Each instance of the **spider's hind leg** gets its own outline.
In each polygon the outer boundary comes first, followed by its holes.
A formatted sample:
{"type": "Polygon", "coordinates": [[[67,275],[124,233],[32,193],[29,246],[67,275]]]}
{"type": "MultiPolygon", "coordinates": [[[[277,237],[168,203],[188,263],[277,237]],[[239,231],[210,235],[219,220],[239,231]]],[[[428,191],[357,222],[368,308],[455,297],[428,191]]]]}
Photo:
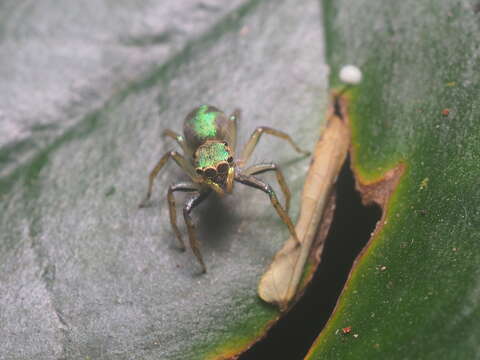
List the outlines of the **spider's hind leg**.
{"type": "Polygon", "coordinates": [[[241,110],[237,108],[234,111],[229,117],[228,133],[227,137],[227,141],[229,144],[234,153],[235,153],[236,149],[237,136],[237,132],[238,122],[240,121],[241,117],[241,110]]]}
{"type": "Polygon", "coordinates": [[[191,165],[188,162],[182,155],[175,151],[169,151],[163,155],[152,170],[149,175],[149,179],[147,193],[143,201],[139,205],[140,208],[145,207],[151,196],[153,188],[154,181],[156,177],[160,171],[164,166],[168,160],[168,159],[172,158],[177,164],[179,166],[193,179],[195,175],[191,165]]]}
{"type": "Polygon", "coordinates": [[[190,156],[191,155],[191,151],[188,146],[183,136],[169,129],[164,130],[164,131],[162,135],[165,137],[169,137],[175,140],[180,146],[184,152],[185,157],[186,156],[190,156]]]}
{"type": "Polygon", "coordinates": [[[252,134],[250,138],[244,147],[240,159],[240,164],[246,164],[257,145],[259,141],[261,136],[265,133],[282,139],[287,141],[297,152],[307,155],[311,153],[301,149],[292,139],[287,133],[268,127],[257,127],[252,134]]]}

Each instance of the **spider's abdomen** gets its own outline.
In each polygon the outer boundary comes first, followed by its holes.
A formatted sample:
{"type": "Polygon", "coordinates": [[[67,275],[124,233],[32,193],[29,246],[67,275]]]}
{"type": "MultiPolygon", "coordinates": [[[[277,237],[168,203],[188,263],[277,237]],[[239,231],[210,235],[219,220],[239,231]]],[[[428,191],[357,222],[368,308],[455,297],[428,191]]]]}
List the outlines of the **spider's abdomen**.
{"type": "Polygon", "coordinates": [[[208,140],[227,140],[229,129],[229,119],[223,112],[215,107],[207,105],[201,105],[188,114],[184,122],[184,129],[183,129],[185,138],[189,146],[194,149],[197,148],[208,140]]]}

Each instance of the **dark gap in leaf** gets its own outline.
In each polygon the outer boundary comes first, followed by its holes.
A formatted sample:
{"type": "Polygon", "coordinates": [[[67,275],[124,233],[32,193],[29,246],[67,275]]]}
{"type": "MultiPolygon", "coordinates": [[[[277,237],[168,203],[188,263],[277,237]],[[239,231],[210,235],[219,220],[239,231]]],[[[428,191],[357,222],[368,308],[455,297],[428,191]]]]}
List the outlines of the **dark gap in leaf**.
{"type": "Polygon", "coordinates": [[[476,2],[473,6],[474,13],[476,14],[480,12],[480,2],[476,2]]]}
{"type": "Polygon", "coordinates": [[[238,359],[245,360],[268,359],[270,358],[295,360],[304,358],[313,342],[327,322],[333,311],[339,296],[344,286],[353,263],[355,259],[367,243],[383,213],[378,205],[363,206],[360,195],[356,190],[354,177],[350,167],[349,157],[343,166],[336,185],[337,198],[334,218],[326,240],[322,260],[315,274],[304,295],[282,319],[270,329],[266,337],[256,344],[238,359]]]}

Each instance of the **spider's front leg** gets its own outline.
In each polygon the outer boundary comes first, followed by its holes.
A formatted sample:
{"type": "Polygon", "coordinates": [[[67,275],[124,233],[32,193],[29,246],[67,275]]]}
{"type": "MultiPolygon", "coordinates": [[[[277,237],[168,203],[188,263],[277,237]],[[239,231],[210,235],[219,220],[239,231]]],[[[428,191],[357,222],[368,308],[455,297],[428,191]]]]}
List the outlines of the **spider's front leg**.
{"type": "Polygon", "coordinates": [[[266,193],[269,197],[271,202],[277,213],[288,228],[290,233],[299,246],[301,244],[296,233],[295,228],[288,214],[282,207],[278,200],[276,194],[270,185],[263,182],[257,178],[253,176],[240,173],[235,175],[235,180],[241,183],[246,185],[260,190],[266,193]]]}
{"type": "Polygon", "coordinates": [[[187,226],[190,245],[194,254],[196,257],[202,268],[202,273],[206,273],[206,267],[202,256],[200,251],[198,242],[195,231],[195,225],[194,225],[191,217],[190,212],[206,198],[211,193],[211,189],[202,190],[201,189],[199,193],[190,198],[185,204],[183,210],[184,219],[187,226]]]}
{"type": "Polygon", "coordinates": [[[171,185],[168,190],[167,197],[169,208],[170,221],[171,225],[180,244],[181,251],[185,251],[185,245],[182,239],[181,234],[178,228],[176,218],[176,206],[174,194],[175,191],[190,192],[198,192],[199,190],[197,185],[193,183],[184,183],[179,183],[171,185]]]}
{"type": "Polygon", "coordinates": [[[276,177],[280,187],[284,195],[285,201],[285,209],[288,214],[289,209],[291,194],[282,172],[276,164],[272,163],[259,163],[261,164],[256,164],[246,169],[242,172],[245,175],[254,175],[259,174],[270,171],[275,171],[276,177]]]}

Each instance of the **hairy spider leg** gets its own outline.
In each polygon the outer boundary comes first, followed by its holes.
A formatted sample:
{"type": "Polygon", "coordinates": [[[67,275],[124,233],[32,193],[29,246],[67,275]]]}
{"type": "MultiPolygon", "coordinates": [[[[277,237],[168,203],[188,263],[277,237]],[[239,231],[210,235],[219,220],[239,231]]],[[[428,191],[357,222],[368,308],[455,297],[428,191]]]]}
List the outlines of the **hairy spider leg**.
{"type": "Polygon", "coordinates": [[[176,216],[176,206],[174,193],[175,191],[190,192],[200,192],[197,184],[186,182],[181,183],[174,184],[169,187],[167,195],[167,199],[169,207],[170,222],[176,236],[180,244],[181,250],[184,251],[185,249],[185,245],[183,241],[182,237],[177,225],[176,216]]]}
{"type": "Polygon", "coordinates": [[[192,179],[195,178],[194,170],[190,164],[182,155],[175,151],[169,151],[162,156],[158,162],[149,175],[149,181],[147,193],[145,198],[139,205],[140,208],[146,206],[146,204],[151,197],[154,181],[159,172],[167,162],[169,158],[172,158],[192,179]]]}
{"type": "Polygon", "coordinates": [[[249,167],[242,171],[242,175],[248,175],[246,176],[259,174],[270,171],[275,171],[276,177],[279,185],[284,195],[285,201],[285,209],[288,214],[290,204],[291,194],[282,172],[278,166],[274,163],[260,163],[249,167]]]}
{"type": "Polygon", "coordinates": [[[186,156],[191,156],[192,152],[188,146],[186,142],[184,137],[177,133],[169,129],[165,129],[162,135],[165,137],[169,137],[175,140],[180,146],[184,152],[185,157],[186,156]]]}
{"type": "Polygon", "coordinates": [[[235,175],[235,180],[245,185],[261,190],[269,195],[271,202],[277,213],[288,228],[290,233],[293,237],[299,246],[301,244],[296,233],[295,228],[289,216],[286,211],[282,207],[274,191],[270,185],[263,182],[257,178],[251,175],[245,175],[240,173],[235,175]]]}
{"type": "Polygon", "coordinates": [[[299,146],[296,145],[289,135],[281,131],[272,128],[266,127],[259,127],[254,130],[249,140],[246,144],[243,150],[239,161],[240,165],[246,164],[250,157],[253,151],[256,147],[259,141],[261,136],[265,133],[270,135],[275,136],[288,141],[297,152],[302,153],[306,155],[310,154],[310,152],[302,150],[299,146]]]}
{"type": "Polygon", "coordinates": [[[195,227],[190,216],[190,212],[199,204],[211,193],[211,189],[205,190],[200,190],[200,192],[189,199],[185,204],[183,210],[184,219],[187,226],[190,245],[194,254],[196,257],[202,268],[202,273],[206,273],[206,267],[201,254],[195,232],[195,227]]]}

